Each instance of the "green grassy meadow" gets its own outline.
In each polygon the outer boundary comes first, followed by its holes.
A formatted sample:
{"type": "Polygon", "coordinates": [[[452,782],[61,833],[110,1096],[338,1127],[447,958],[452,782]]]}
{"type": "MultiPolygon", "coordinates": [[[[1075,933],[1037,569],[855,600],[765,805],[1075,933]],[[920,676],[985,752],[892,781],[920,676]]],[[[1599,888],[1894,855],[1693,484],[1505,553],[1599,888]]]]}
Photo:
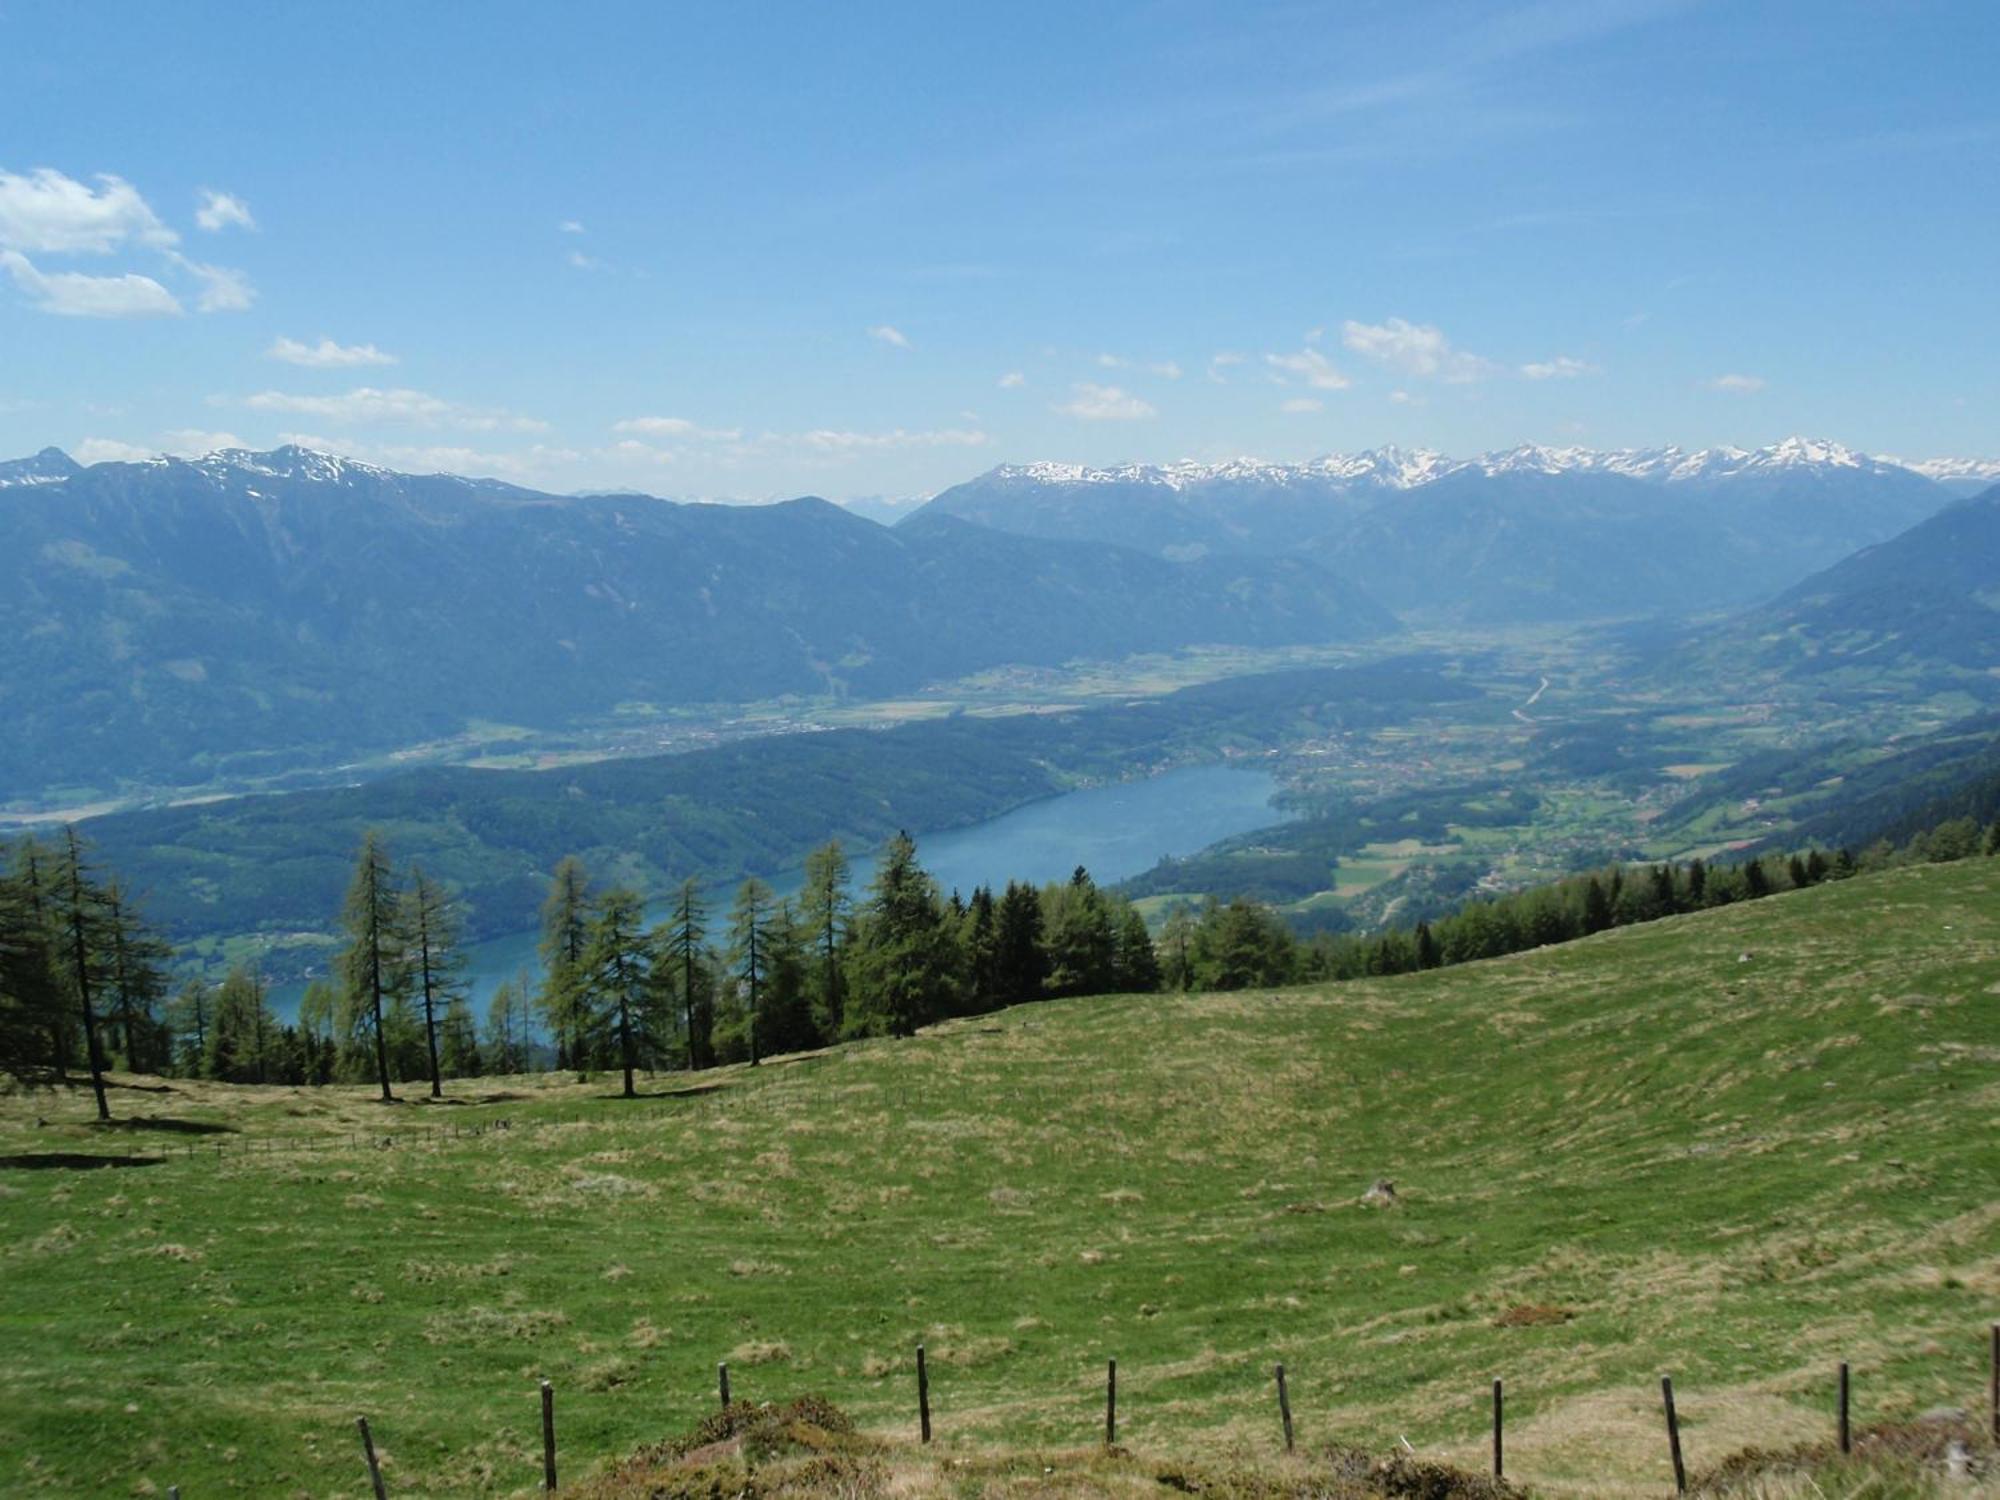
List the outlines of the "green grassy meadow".
{"type": "Polygon", "coordinates": [[[90,1125],[88,1090],[0,1100],[0,1481],[10,1494],[359,1495],[367,1489],[352,1418],[370,1416],[394,1495],[511,1495],[539,1484],[538,1378],[554,1382],[567,1476],[689,1427],[713,1405],[717,1360],[751,1401],[820,1391],[880,1435],[915,1435],[914,1344],[926,1343],[942,1455],[1085,1447],[1101,1432],[1104,1360],[1119,1360],[1120,1441],[1139,1453],[1255,1458],[1281,1447],[1270,1365],[1286,1363],[1300,1436],[1482,1465],[1491,1378],[1507,1379],[1509,1476],[1543,1494],[1661,1495],[1671,1488],[1657,1378],[1674,1373],[1691,1465],[1829,1436],[1835,1362],[1853,1362],[1857,1422],[1983,1402],[1987,1325],[2000,1316],[2000,860],[1894,871],[1605,935],[1562,948],[1400,979],[1266,993],[1093,999],[1022,1007],[922,1034],[691,1079],[662,1075],[631,1103],[609,1081],[487,1080],[452,1085],[449,1105],[370,1103],[365,1090],[248,1089],[120,1077],[112,1130],[90,1125]],[[129,1170],[26,1167],[22,1157],[134,1152],[166,1159],[129,1170]],[[1360,1201],[1378,1176],[1396,1183],[1393,1207],[1360,1201]]]}

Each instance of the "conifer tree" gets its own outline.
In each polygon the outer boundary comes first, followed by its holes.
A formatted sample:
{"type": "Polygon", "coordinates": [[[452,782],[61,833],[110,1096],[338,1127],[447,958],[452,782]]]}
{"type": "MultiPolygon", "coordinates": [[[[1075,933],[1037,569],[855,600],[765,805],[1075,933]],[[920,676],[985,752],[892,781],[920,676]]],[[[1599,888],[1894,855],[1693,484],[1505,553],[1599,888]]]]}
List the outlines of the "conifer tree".
{"type": "Polygon", "coordinates": [[[739,887],[731,913],[730,944],[732,967],[747,1006],[747,1037],[750,1064],[754,1067],[760,1064],[759,1029],[759,1005],[774,962],[772,893],[769,887],[753,877],[745,880],[739,887]]]}
{"type": "Polygon", "coordinates": [[[481,1076],[485,1070],[485,1057],[479,1042],[477,1029],[469,1003],[461,993],[451,997],[439,1029],[440,1052],[443,1070],[453,1078],[473,1078],[481,1076]]]}
{"type": "Polygon", "coordinates": [[[713,1008],[706,948],[706,911],[696,879],[689,877],[680,886],[664,941],[664,958],[676,977],[684,1010],[688,1069],[692,1071],[712,1067],[715,1061],[712,1037],[713,1008]]]}
{"type": "Polygon", "coordinates": [[[270,1014],[265,986],[254,970],[240,965],[231,970],[215,993],[213,1019],[209,1026],[203,1072],[208,1078],[231,1083],[261,1083],[269,1081],[274,1019],[270,1014]]]}
{"type": "Polygon", "coordinates": [[[851,872],[841,844],[834,839],[807,856],[800,899],[800,925],[813,950],[813,1005],[816,1027],[825,1036],[839,1035],[845,1001],[842,968],[842,953],[851,923],[852,901],[848,889],[851,872]]]}
{"type": "Polygon", "coordinates": [[[541,1002],[556,1043],[558,1069],[575,1067],[581,1080],[588,1065],[585,1034],[591,1029],[585,959],[590,937],[592,905],[587,872],[580,858],[565,855],[553,873],[550,890],[542,909],[542,935],[540,949],[545,971],[541,1002]]]}
{"type": "Polygon", "coordinates": [[[403,928],[408,944],[408,960],[413,988],[421,1004],[431,1097],[442,1098],[439,1035],[439,1025],[447,1006],[461,995],[463,958],[459,951],[460,921],[455,905],[444,888],[413,865],[404,897],[403,928]]]}
{"type": "Polygon", "coordinates": [[[1197,926],[1192,910],[1185,901],[1177,901],[1170,910],[1162,928],[1163,977],[1167,987],[1185,993],[1193,983],[1194,968],[1191,948],[1197,926]]]}
{"type": "Polygon", "coordinates": [[[57,949],[71,995],[76,1001],[99,1120],[111,1119],[104,1079],[106,1067],[96,1013],[96,997],[103,992],[107,969],[108,927],[102,895],[89,877],[81,841],[73,825],[66,825],[54,882],[60,940],[57,949]]]}
{"type": "Polygon", "coordinates": [[[34,839],[26,839],[16,848],[15,873],[24,907],[24,930],[31,928],[43,932],[47,966],[53,988],[38,1008],[48,1031],[49,1055],[57,1086],[67,1085],[72,1036],[72,1019],[60,983],[60,963],[56,949],[58,938],[54,892],[54,862],[34,839]]]}
{"type": "Polygon", "coordinates": [[[1043,915],[1039,894],[1027,884],[1010,881],[996,908],[995,997],[1004,1004],[1040,999],[1047,971],[1047,957],[1043,944],[1043,915]]]}
{"type": "Polygon", "coordinates": [[[62,1054],[60,1040],[66,1028],[61,989],[53,958],[47,916],[23,874],[0,876],[0,1072],[24,1081],[39,1081],[56,1071],[62,1054]]]}
{"type": "Polygon", "coordinates": [[[583,959],[583,975],[592,990],[603,997],[616,1033],[619,1059],[623,1075],[623,1097],[636,1098],[634,1075],[640,1059],[647,1004],[650,952],[643,925],[644,905],[638,893],[620,886],[602,894],[596,906],[583,959]]]}
{"type": "Polygon", "coordinates": [[[489,1070],[503,1075],[527,1071],[527,1028],[522,1024],[527,999],[526,984],[517,980],[506,980],[497,985],[488,1003],[484,1052],[489,1070]]]}
{"type": "Polygon", "coordinates": [[[851,1035],[883,1032],[895,1036],[912,1036],[919,1027],[950,1013],[956,989],[956,947],[934,879],[918,864],[914,842],[900,832],[885,845],[870,892],[866,923],[858,941],[860,970],[865,992],[861,1016],[850,1016],[845,1030],[851,1035]]]}
{"type": "Polygon", "coordinates": [[[376,1076],[383,1102],[393,1102],[385,1008],[403,995],[404,972],[399,900],[387,851],[379,834],[372,829],[365,832],[341,917],[349,940],[335,962],[341,980],[347,1036],[372,1039],[376,1076]]]}
{"type": "Polygon", "coordinates": [[[170,948],[141,922],[115,878],[107,883],[103,893],[107,935],[110,946],[108,973],[110,1002],[107,1008],[107,1020],[121,1035],[127,1067],[136,1072],[160,1071],[168,1060],[161,1055],[161,1025],[155,1011],[166,993],[167,977],[164,966],[171,958],[170,948]]]}
{"type": "Polygon", "coordinates": [[[1161,972],[1157,954],[1145,920],[1136,908],[1126,904],[1119,920],[1115,969],[1117,990],[1129,993],[1152,993],[1160,988],[1161,972]]]}

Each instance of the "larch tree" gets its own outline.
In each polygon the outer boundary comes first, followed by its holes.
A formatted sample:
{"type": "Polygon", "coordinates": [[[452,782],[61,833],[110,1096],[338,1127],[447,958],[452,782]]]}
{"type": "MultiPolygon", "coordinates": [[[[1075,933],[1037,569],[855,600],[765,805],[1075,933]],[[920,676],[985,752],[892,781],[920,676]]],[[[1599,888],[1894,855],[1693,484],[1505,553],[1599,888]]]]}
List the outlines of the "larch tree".
{"type": "Polygon", "coordinates": [[[166,964],[172,956],[167,944],[143,924],[117,880],[108,881],[103,892],[107,936],[110,948],[108,975],[110,1001],[106,1020],[120,1032],[127,1067],[134,1072],[158,1072],[167,1062],[161,1055],[161,1027],[156,1011],[167,991],[166,964]]]}
{"type": "Polygon", "coordinates": [[[66,1026],[61,988],[56,969],[46,914],[33,896],[26,880],[18,875],[0,875],[0,1072],[24,1082],[43,1082],[59,1067],[61,1055],[59,1040],[66,1026]]]}
{"type": "Polygon", "coordinates": [[[70,991],[76,1001],[99,1120],[111,1119],[104,1079],[105,1065],[94,1000],[102,991],[107,970],[108,926],[102,895],[90,879],[81,841],[72,824],[65,827],[55,882],[58,921],[61,934],[59,949],[70,991]]]}
{"type": "MultiPolygon", "coordinates": [[[[15,874],[24,908],[23,923],[44,933],[52,984],[56,982],[61,964],[54,954],[57,935],[54,893],[54,862],[34,839],[23,840],[16,850],[15,874]]],[[[49,1034],[49,1054],[57,1086],[67,1085],[73,1022],[58,983],[40,1010],[49,1034]]]]}
{"type": "Polygon", "coordinates": [[[712,1021],[713,1006],[708,993],[709,982],[705,926],[707,915],[696,879],[685,879],[677,892],[674,910],[663,938],[663,958],[678,982],[681,1001],[684,1010],[688,1068],[692,1071],[713,1066],[712,1021]]]}
{"type": "Polygon", "coordinates": [[[799,924],[813,951],[813,1004],[816,1026],[825,1037],[839,1035],[845,1002],[842,961],[852,914],[849,864],[840,843],[835,839],[811,852],[804,866],[804,884],[800,894],[799,924]]]}
{"type": "Polygon", "coordinates": [[[604,893],[598,901],[583,960],[587,983],[604,1001],[615,1024],[623,1082],[623,1097],[636,1098],[635,1072],[640,1060],[648,998],[651,951],[644,925],[644,902],[636,892],[620,886],[604,893]]]}
{"type": "Polygon", "coordinates": [[[341,916],[349,941],[337,960],[351,1030],[371,1031],[381,1100],[393,1102],[384,1014],[385,1000],[401,994],[404,976],[399,897],[385,844],[375,830],[365,832],[341,916]]]}
{"type": "Polygon", "coordinates": [[[457,908],[447,889],[413,865],[404,897],[402,922],[408,945],[407,956],[413,989],[420,999],[432,1098],[442,1098],[440,1056],[440,1024],[449,1005],[461,996],[463,961],[459,948],[461,925],[457,908]]]}
{"type": "Polygon", "coordinates": [[[730,939],[733,971],[747,1005],[747,1039],[751,1066],[759,1066],[759,1002],[773,965],[773,897],[770,888],[752,876],[740,885],[731,913],[730,939]]]}
{"type": "Polygon", "coordinates": [[[581,859],[571,854],[560,860],[552,876],[550,888],[543,905],[540,950],[545,972],[541,1001],[556,1043],[558,1069],[574,1067],[581,1078],[586,1070],[585,1033],[590,1029],[585,958],[590,941],[592,902],[587,871],[581,859]]]}

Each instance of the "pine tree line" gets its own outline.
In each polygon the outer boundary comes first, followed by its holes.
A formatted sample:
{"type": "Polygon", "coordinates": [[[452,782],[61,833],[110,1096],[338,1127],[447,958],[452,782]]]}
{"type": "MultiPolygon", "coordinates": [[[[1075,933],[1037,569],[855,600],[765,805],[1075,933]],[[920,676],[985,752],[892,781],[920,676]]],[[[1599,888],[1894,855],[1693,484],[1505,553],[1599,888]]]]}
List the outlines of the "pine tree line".
{"type": "Polygon", "coordinates": [[[546,1062],[582,1074],[615,1069],[631,1095],[641,1071],[709,1068],[865,1036],[907,1036],[928,1023],[1043,998],[1162,990],[1226,990],[1414,972],[1546,946],[1606,930],[1904,864],[2000,855],[2000,826],[1963,817],[1863,850],[1754,856],[1738,862],[1613,867],[1469,904],[1446,918],[1371,935],[1321,935],[1302,943],[1278,913],[1251,900],[1174,904],[1156,938],[1128,900],[1099,888],[1081,866],[1067,882],[944,895],[904,834],[889,841],[861,894],[838,842],[813,851],[797,898],[784,901],[753,877],[713,926],[698,880],[684,881],[660,921],[648,925],[643,897],[623,884],[599,888],[574,856],[556,866],[543,912],[540,984],[523,975],[498,986],[478,1020],[465,993],[461,914],[450,892],[419,869],[397,872],[379,835],[365,836],[340,919],[346,936],[328,978],[308,984],[294,1024],[278,1023],[256,970],[238,965],[218,984],[191,978],[168,999],[170,952],[114,878],[100,874],[73,828],[54,841],[18,840],[0,866],[0,1072],[34,1085],[90,1082],[100,1118],[111,1118],[105,1074],[113,1069],[260,1083],[372,1082],[387,1100],[399,1084],[417,1083],[440,1095],[443,1079],[525,1071],[546,1062]]]}

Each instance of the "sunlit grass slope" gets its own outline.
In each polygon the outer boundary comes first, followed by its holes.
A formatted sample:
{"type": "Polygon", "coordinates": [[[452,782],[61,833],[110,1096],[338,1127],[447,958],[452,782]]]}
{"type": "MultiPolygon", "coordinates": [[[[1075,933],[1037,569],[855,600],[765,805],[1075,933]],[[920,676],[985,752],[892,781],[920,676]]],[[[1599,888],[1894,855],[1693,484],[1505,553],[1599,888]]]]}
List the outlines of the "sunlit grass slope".
{"type": "Polygon", "coordinates": [[[7,1102],[0,1154],[204,1151],[129,1170],[0,1169],[0,1482],[19,1492],[357,1494],[364,1484],[351,1418],[371,1415],[395,1494],[511,1493],[539,1481],[537,1378],[555,1382],[565,1463],[573,1472],[689,1425],[712,1403],[715,1361],[728,1359],[739,1397],[824,1392],[876,1431],[915,1433],[911,1347],[927,1342],[944,1449],[1085,1445],[1101,1430],[1104,1359],[1119,1359],[1121,1441],[1142,1453],[1267,1454],[1280,1444],[1269,1366],[1287,1363],[1302,1443],[1330,1439],[1480,1462],[1491,1377],[1507,1379],[1510,1476],[1544,1491],[1653,1494],[1671,1482],[1657,1412],[1658,1373],[1674,1372],[1692,1463],[1827,1435],[1835,1361],[1854,1363],[1858,1421],[1982,1400],[1986,1325],[2000,1310],[2000,860],[1889,873],[1607,935],[1560,949],[1405,979],[1264,994],[1098,999],[1020,1008],[921,1036],[714,1076],[715,1092],[618,1102],[604,1088],[511,1079],[454,1086],[455,1107],[379,1106],[355,1090],[117,1089],[119,1113],[231,1126],[230,1135],[89,1127],[86,1095],[7,1102]],[[1378,1176],[1396,1183],[1394,1207],[1359,1202],[1378,1176]],[[497,1124],[512,1128],[425,1141],[411,1132],[497,1124]],[[350,1144],[355,1130],[398,1134],[394,1147],[350,1144]],[[251,1151],[277,1138],[318,1151],[251,1151]]]}

